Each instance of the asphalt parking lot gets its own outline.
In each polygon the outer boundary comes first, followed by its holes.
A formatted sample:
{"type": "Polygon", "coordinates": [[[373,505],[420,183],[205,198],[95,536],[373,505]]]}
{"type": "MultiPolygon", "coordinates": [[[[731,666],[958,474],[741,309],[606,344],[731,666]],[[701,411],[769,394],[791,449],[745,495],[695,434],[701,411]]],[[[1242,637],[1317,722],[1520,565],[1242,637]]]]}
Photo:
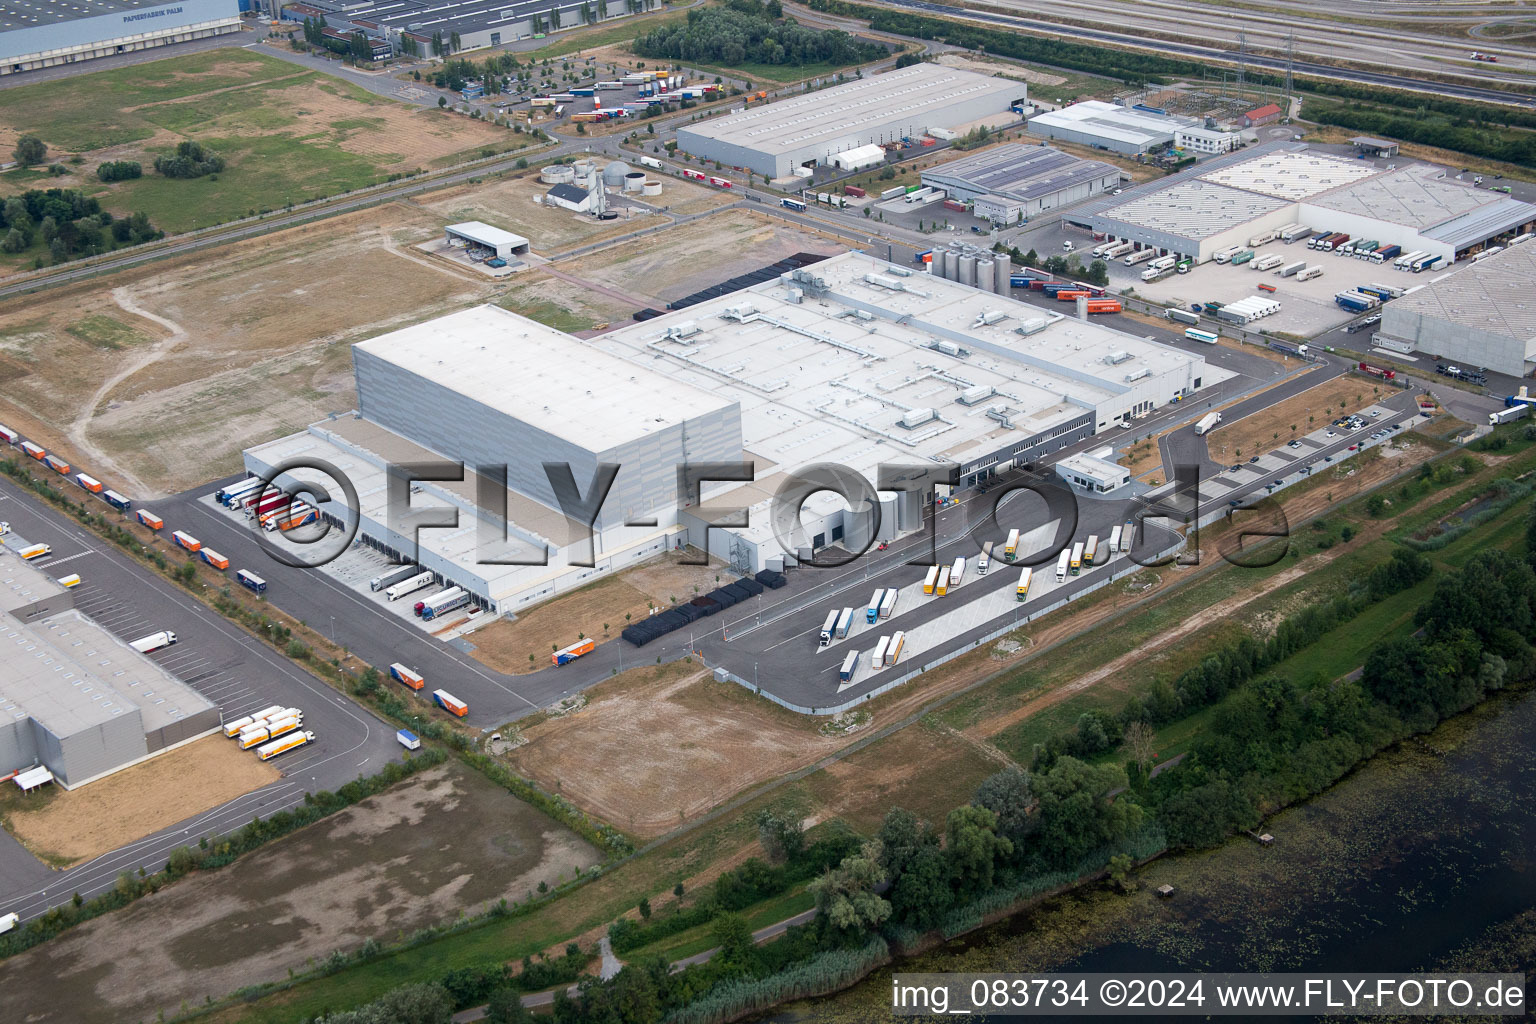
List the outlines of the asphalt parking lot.
{"type": "Polygon", "coordinates": [[[256,640],[170,582],[141,567],[126,554],[36,501],[10,481],[0,478],[0,514],[18,538],[50,544],[53,554],[37,563],[43,570],[78,573],[83,582],[75,588],[76,608],[127,642],[163,628],[177,633],[178,643],[151,656],[163,667],[218,705],[225,721],[271,704],[300,707],[316,741],[275,761],[285,778],[220,808],[66,872],[35,872],[36,860],[13,841],[0,844],[0,913],[14,910],[29,918],[78,892],[88,897],[109,887],[122,870],[158,870],[171,850],[202,835],[231,830],[253,818],[299,804],[307,791],[332,790],[361,775],[372,774],[401,753],[393,727],[294,666],[270,646],[256,640]]]}

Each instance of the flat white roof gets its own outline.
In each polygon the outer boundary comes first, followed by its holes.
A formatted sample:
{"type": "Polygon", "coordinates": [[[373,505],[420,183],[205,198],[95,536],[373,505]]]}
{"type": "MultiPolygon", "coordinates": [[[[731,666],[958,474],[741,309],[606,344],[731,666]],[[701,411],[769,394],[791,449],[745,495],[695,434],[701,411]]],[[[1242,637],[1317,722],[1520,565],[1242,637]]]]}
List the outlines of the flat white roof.
{"type": "Polygon", "coordinates": [[[1420,229],[1432,227],[1482,207],[1502,202],[1506,198],[1499,194],[1476,189],[1471,184],[1457,181],[1447,176],[1444,168],[1415,164],[1375,176],[1335,190],[1311,200],[1313,204],[1321,208],[1371,217],[1390,223],[1420,229]]]}
{"type": "Polygon", "coordinates": [[[478,306],[361,342],[354,347],[590,451],[603,451],[644,434],[729,406],[731,402],[640,364],[612,357],[562,332],[495,306],[478,306]]]}
{"type": "Polygon", "coordinates": [[[1416,314],[1464,327],[1517,339],[1529,347],[1536,346],[1536,295],[1532,291],[1532,283],[1536,281],[1536,245],[1526,242],[1468,265],[1425,287],[1416,289],[1393,301],[1388,308],[1394,313],[1416,314]]]}
{"type": "Polygon", "coordinates": [[[530,245],[528,238],[479,221],[472,221],[447,226],[446,231],[485,245],[494,247],[509,244],[515,247],[530,245]]]}
{"type": "Polygon", "coordinates": [[[1176,131],[1197,125],[1193,119],[1134,110],[1107,102],[1090,100],[1073,104],[1055,111],[1045,112],[1029,119],[1029,126],[1041,125],[1090,133],[1106,139],[1144,145],[1171,138],[1176,131]]]}
{"type": "Polygon", "coordinates": [[[681,130],[719,142],[768,153],[786,152],[831,141],[893,121],[920,119],[928,126],[948,127],[953,119],[949,109],[962,102],[994,96],[998,112],[1006,111],[1010,100],[1025,94],[1025,84],[928,63],[922,63],[822,90],[782,99],[741,113],[681,126],[681,130]]]}
{"type": "Polygon", "coordinates": [[[1357,160],[1346,160],[1320,153],[1283,151],[1240,160],[1198,176],[1203,180],[1277,198],[1295,201],[1305,200],[1333,189],[1373,177],[1382,173],[1370,164],[1357,160]]]}
{"type": "MultiPolygon", "coordinates": [[[[786,283],[776,279],[591,339],[588,343],[625,360],[664,358],[656,366],[675,378],[740,402],[744,448],[766,462],[794,467],[834,460],[875,479],[875,466],[902,456],[965,460],[990,453],[1011,437],[1022,438],[1082,415],[1128,391],[1125,378],[1135,371],[1163,374],[1200,357],[1086,321],[916,271],[902,278],[883,260],[852,251],[805,268],[826,283],[826,295],[795,302],[786,283]],[[666,328],[686,319],[702,330],[684,341],[665,341],[666,328]],[[901,425],[902,416],[914,409],[934,409],[938,416],[912,429],[901,425]],[[1026,321],[1049,320],[1047,328],[1023,337],[1015,330],[1026,321]],[[974,387],[992,391],[967,405],[958,398],[974,387]],[[746,321],[722,313],[751,307],[746,321]],[[956,356],[934,346],[946,342],[962,349],[956,356]],[[882,311],[866,319],[857,314],[861,307],[882,311]],[[989,325],[984,314],[1002,314],[989,325]]],[[[1225,378],[1222,371],[1206,366],[1206,385],[1225,378]]]]}
{"type": "Polygon", "coordinates": [[[1128,478],[1130,473],[1127,468],[1107,459],[1100,458],[1088,453],[1076,453],[1059,460],[1058,466],[1093,480],[1108,484],[1117,483],[1128,478]]]}
{"type": "Polygon", "coordinates": [[[1179,181],[1103,211],[1102,216],[1192,240],[1200,240],[1291,205],[1287,201],[1198,179],[1179,181]]]}

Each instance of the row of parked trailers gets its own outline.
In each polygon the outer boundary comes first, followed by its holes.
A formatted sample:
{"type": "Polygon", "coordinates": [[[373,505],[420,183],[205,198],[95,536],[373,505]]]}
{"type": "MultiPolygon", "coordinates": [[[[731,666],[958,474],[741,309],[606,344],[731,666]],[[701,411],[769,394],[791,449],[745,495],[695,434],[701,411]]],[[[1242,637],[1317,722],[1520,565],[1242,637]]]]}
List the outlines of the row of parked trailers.
{"type": "Polygon", "coordinates": [[[768,589],[777,589],[786,585],[784,573],[773,570],[764,570],[751,577],[745,577],[702,596],[626,627],[621,633],[621,637],[633,645],[639,647],[701,619],[748,600],[768,589]]]}
{"type": "Polygon", "coordinates": [[[304,716],[300,708],[275,705],[255,713],[224,724],[223,728],[225,736],[237,740],[241,750],[255,749],[260,760],[265,761],[314,741],[314,734],[303,729],[304,716]]]}
{"type": "MultiPolygon", "coordinates": [[[[390,677],[408,688],[418,692],[423,691],[427,682],[420,673],[400,663],[394,663],[389,666],[390,677]]],[[[462,718],[468,715],[468,705],[444,690],[438,689],[432,692],[432,698],[435,704],[457,717],[462,718]]]]}
{"type": "MultiPolygon", "coordinates": [[[[897,631],[892,634],[879,637],[871,653],[871,667],[875,670],[896,666],[904,650],[906,638],[905,631],[897,631]]],[[[839,669],[839,681],[850,682],[857,671],[863,653],[858,650],[850,650],[845,655],[839,669]]]]}
{"type": "Polygon", "coordinates": [[[108,489],[97,479],[83,472],[74,472],[71,477],[73,467],[65,460],[48,452],[44,448],[22,438],[18,432],[0,423],[0,439],[18,449],[30,457],[48,466],[60,475],[69,477],[81,488],[100,497],[111,506],[121,511],[129,511],[132,506],[130,500],[114,490],[108,489]]]}

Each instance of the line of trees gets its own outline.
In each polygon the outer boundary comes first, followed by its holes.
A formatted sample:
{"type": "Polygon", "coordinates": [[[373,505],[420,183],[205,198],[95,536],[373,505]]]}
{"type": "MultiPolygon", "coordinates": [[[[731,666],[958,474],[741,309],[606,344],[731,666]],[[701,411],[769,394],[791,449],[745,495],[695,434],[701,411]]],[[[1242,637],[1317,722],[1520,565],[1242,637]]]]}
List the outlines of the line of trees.
{"type": "Polygon", "coordinates": [[[804,27],[783,16],[776,0],[765,4],[755,0],[732,0],[725,6],[690,9],[686,22],[660,26],[635,39],[634,52],[644,57],[736,67],[748,64],[789,65],[826,64],[840,66],[869,62],[890,55],[885,46],[861,40],[839,30],[821,30],[804,27]]]}
{"type": "Polygon", "coordinates": [[[1376,108],[1359,104],[1326,103],[1313,100],[1304,105],[1306,117],[1315,122],[1460,152],[1489,159],[1529,166],[1536,163],[1536,132],[1514,129],[1500,130],[1455,119],[1426,116],[1425,111],[1376,108]]]}

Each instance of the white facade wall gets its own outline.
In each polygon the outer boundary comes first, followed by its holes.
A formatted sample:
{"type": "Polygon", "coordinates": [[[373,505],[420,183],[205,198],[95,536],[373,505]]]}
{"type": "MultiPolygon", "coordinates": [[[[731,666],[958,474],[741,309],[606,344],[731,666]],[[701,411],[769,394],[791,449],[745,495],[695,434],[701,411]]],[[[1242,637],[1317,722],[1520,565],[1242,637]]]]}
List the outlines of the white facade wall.
{"type": "Polygon", "coordinates": [[[1348,233],[1354,239],[1376,239],[1384,245],[1395,244],[1402,246],[1404,253],[1420,250],[1440,256],[1448,263],[1455,258],[1454,246],[1450,243],[1426,237],[1417,229],[1402,225],[1391,224],[1358,214],[1346,213],[1303,202],[1296,211],[1296,220],[1314,229],[1348,233]]]}

